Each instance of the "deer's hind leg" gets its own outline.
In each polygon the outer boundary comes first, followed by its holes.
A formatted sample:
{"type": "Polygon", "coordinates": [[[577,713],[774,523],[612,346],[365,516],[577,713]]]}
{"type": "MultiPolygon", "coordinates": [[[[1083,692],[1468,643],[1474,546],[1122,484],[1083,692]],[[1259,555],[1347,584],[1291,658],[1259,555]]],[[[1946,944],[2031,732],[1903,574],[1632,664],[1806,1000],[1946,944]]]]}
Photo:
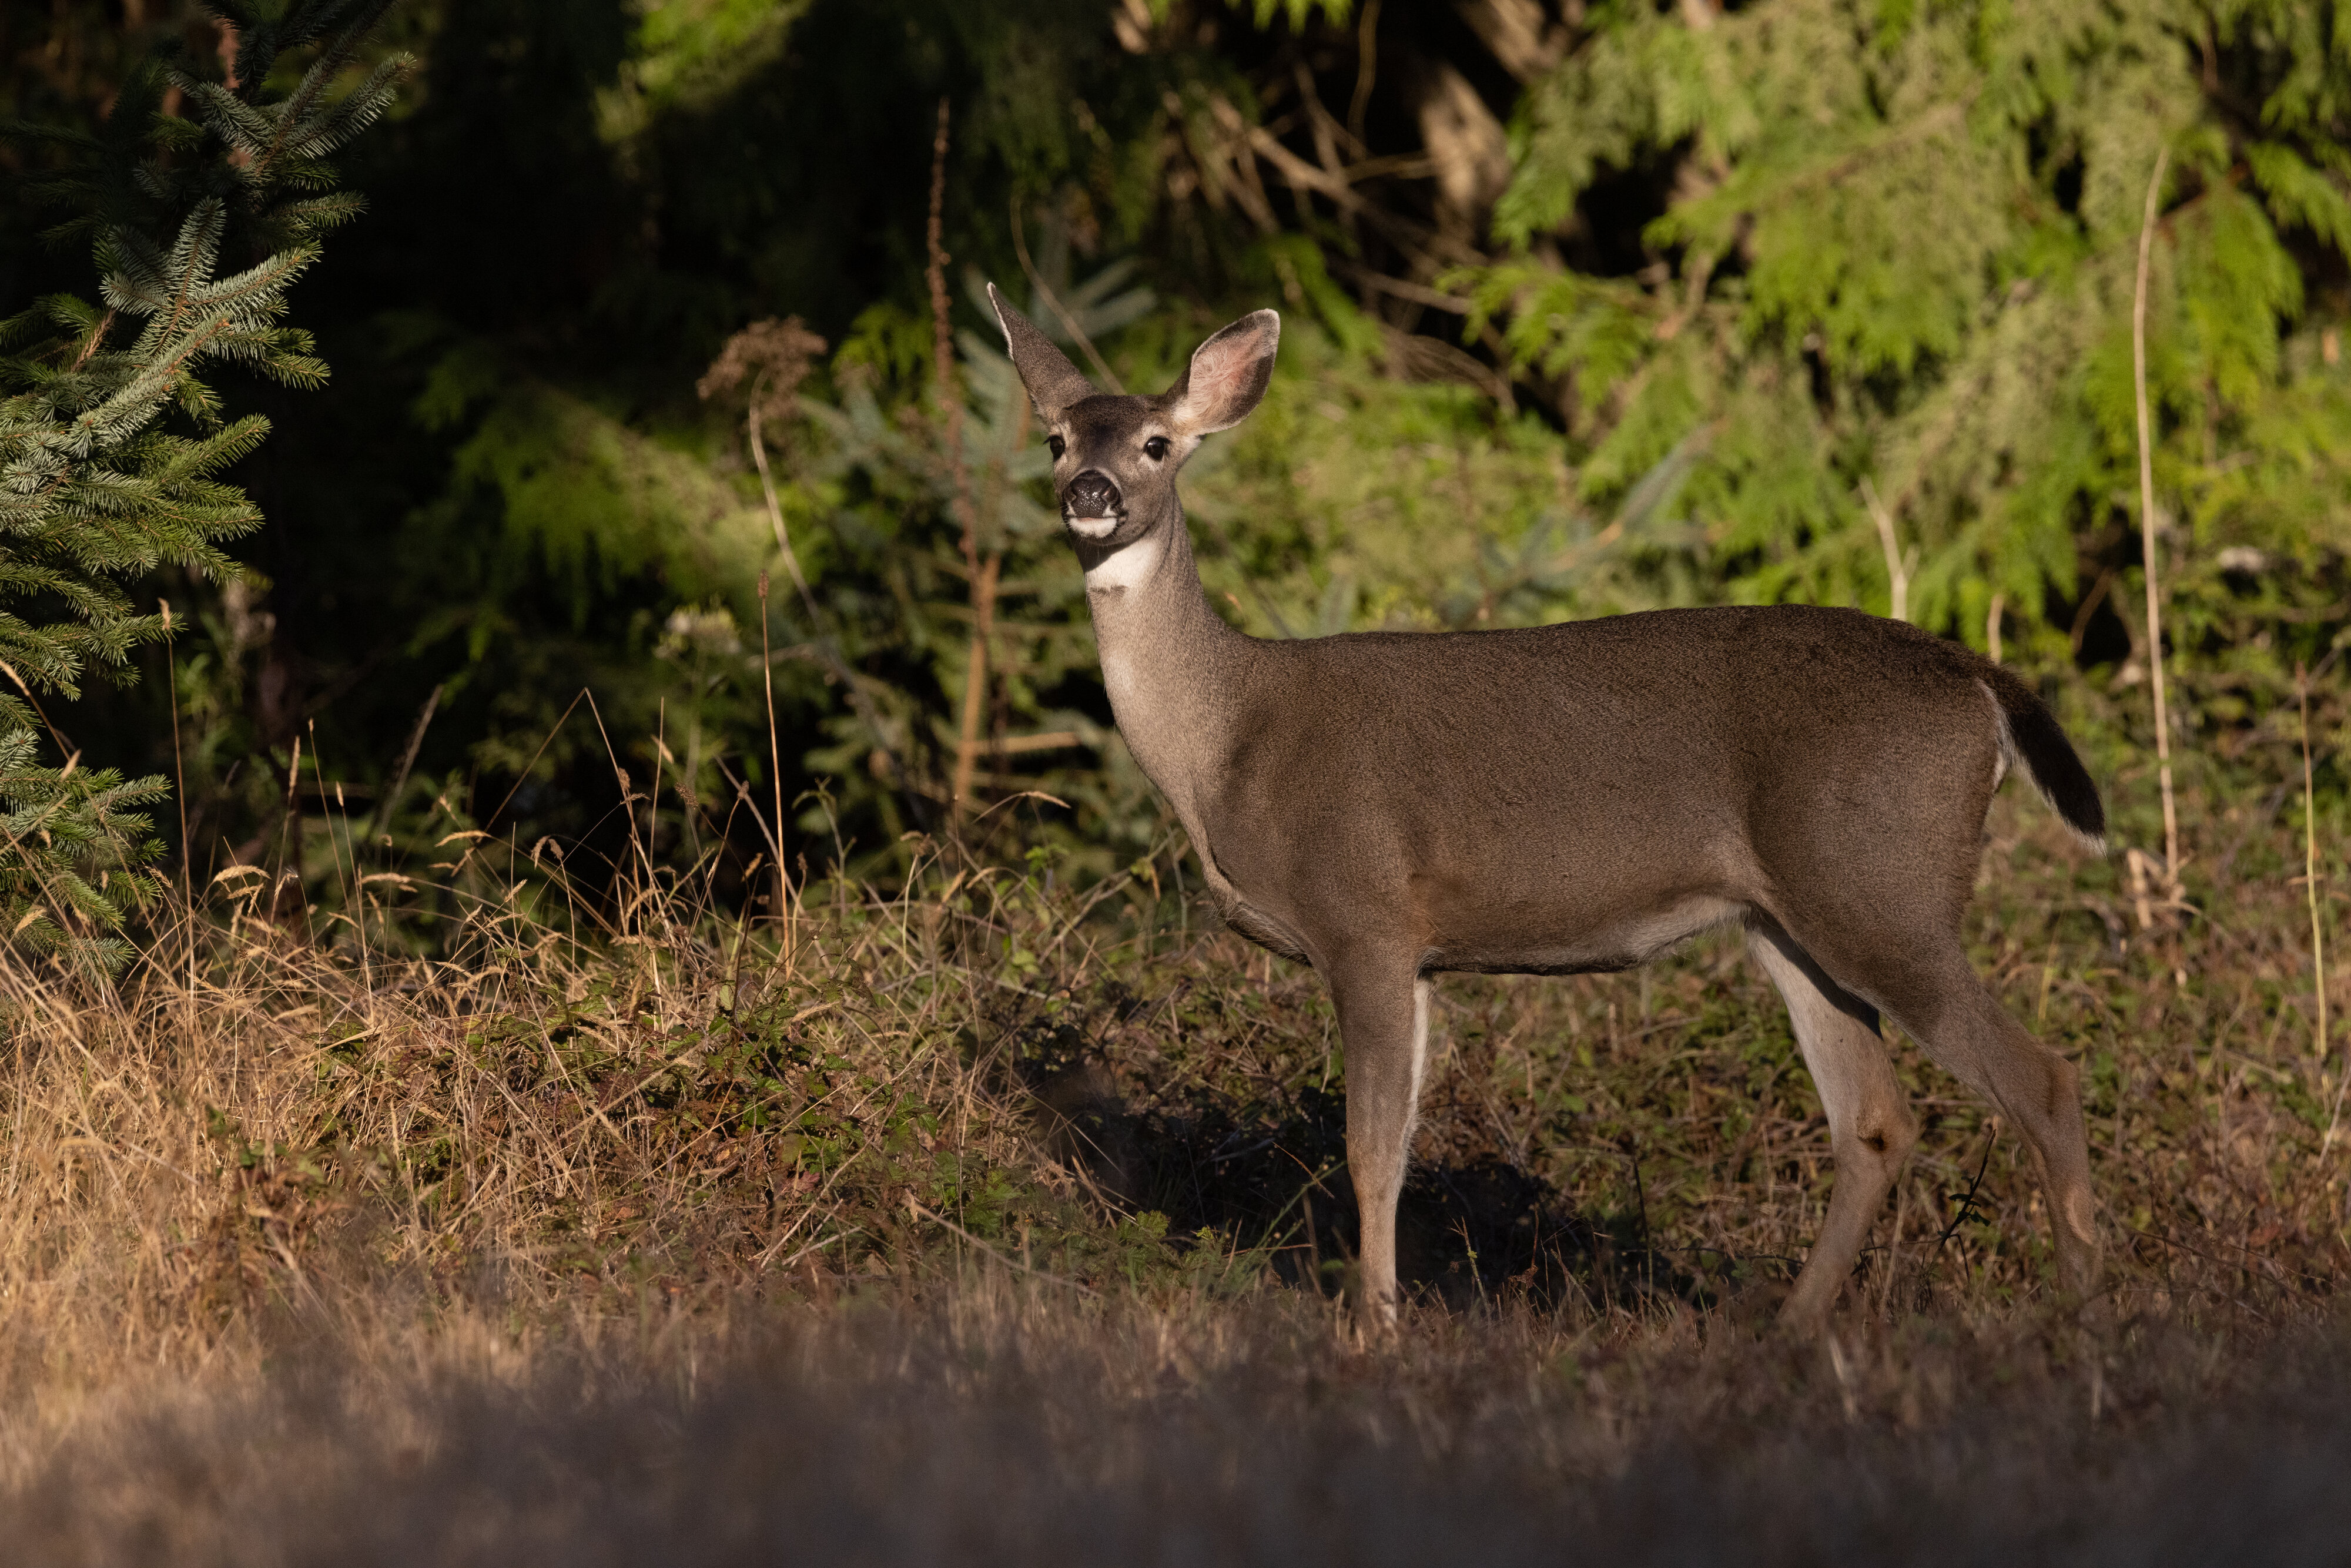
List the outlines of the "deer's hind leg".
{"type": "Polygon", "coordinates": [[[1972,969],[1955,940],[1940,961],[1923,966],[1932,986],[1916,999],[1887,996],[1888,1008],[1937,1062],[1981,1094],[2022,1134],[2038,1168],[2052,1217],[2060,1283],[2064,1290],[2085,1296],[2097,1284],[2099,1260],[2078,1069],[2017,1023],[1988,984],[1972,969]]]}
{"type": "Polygon", "coordinates": [[[1918,919],[1843,928],[1866,932],[1866,940],[1836,946],[1836,927],[1824,927],[1808,946],[1841,982],[1886,1009],[1938,1065],[1984,1097],[2022,1137],[2038,1167],[2053,1220],[2060,1282],[2066,1291],[2085,1294],[2096,1285],[2099,1260],[2078,1070],[2019,1024],[1968,960],[1955,925],[1918,919]]]}
{"type": "Polygon", "coordinates": [[[1783,996],[1800,1049],[1824,1106],[1831,1132],[1834,1175],[1827,1218],[1781,1312],[1782,1322],[1802,1328],[1816,1324],[1828,1316],[1918,1134],[1880,1034],[1876,1009],[1837,986],[1783,930],[1759,918],[1747,928],[1750,951],[1783,996]]]}

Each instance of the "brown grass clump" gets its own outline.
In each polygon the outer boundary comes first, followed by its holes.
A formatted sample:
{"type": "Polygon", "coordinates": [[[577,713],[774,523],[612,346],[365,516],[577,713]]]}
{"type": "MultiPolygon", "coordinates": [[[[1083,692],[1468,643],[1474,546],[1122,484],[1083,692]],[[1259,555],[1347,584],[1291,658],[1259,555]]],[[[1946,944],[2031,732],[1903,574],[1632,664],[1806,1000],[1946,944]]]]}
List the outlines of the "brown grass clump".
{"type": "Polygon", "coordinates": [[[2283,876],[2284,827],[2249,822],[2185,925],[2141,929],[2114,866],[2069,858],[2038,814],[2002,808],[1988,858],[1978,954],[2017,1012],[2083,1062],[2114,1267],[2109,1297],[2079,1320],[2046,1299],[2051,1261],[2031,1174],[1980,1106],[1902,1048],[1928,1133],[1827,1342],[1792,1345],[1756,1330],[1751,1303],[1800,1259],[1825,1200],[1828,1140],[1774,997],[1722,944],[1625,977],[1450,980],[1406,1219],[1419,1306],[1399,1346],[1358,1345],[1337,1302],[1353,1233],[1340,1155],[1343,1060],[1314,977],[1200,928],[1165,863],[1081,894],[1056,886],[1047,855],[1021,874],[925,862],[902,894],[811,884],[785,921],[747,927],[642,887],[603,918],[489,903],[432,960],[386,959],[380,938],[304,941],[227,894],[161,935],[142,968],[103,994],[1,969],[8,1141],[0,1264],[0,1502],[30,1561],[762,1561],[788,1548],[884,1561],[1557,1556],[1562,1542],[1641,1562],[1719,1549],[1790,1563],[1869,1549],[1946,1560],[2055,1554],[2164,1561],[2234,1531],[2288,1558],[2344,1508],[2317,1480],[2351,1455],[2351,1344],[2336,1321],[2346,1249],[2343,1061],[2311,1052],[2304,894],[2283,876]]]}

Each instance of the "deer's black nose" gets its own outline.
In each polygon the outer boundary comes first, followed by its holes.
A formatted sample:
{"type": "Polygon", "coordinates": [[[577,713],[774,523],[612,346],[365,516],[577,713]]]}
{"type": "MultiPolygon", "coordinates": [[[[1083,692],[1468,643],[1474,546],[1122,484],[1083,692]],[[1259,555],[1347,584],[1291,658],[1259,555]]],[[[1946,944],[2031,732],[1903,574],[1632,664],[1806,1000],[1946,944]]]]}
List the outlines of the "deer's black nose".
{"type": "Polygon", "coordinates": [[[1087,469],[1071,479],[1063,495],[1063,509],[1069,516],[1085,517],[1111,517],[1123,511],[1123,502],[1117,486],[1110,477],[1097,469],[1087,469]]]}

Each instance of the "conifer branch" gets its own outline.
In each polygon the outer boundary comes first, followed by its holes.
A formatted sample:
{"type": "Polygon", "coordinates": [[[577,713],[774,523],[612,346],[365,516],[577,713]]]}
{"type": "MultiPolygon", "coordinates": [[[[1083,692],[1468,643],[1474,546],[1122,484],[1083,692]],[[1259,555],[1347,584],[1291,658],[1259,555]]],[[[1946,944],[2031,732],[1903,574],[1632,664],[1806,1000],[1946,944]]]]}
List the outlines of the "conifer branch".
{"type": "MultiPolygon", "coordinates": [[[[100,133],[15,131],[73,155],[73,165],[36,183],[40,193],[76,210],[49,234],[89,238],[100,302],[53,296],[0,324],[0,605],[43,598],[63,606],[68,620],[43,625],[0,607],[0,653],[30,698],[35,685],[72,696],[91,664],[120,679],[136,648],[169,632],[163,617],[138,614],[124,584],[169,560],[212,578],[235,570],[221,545],[262,521],[241,490],[213,476],[253,450],[269,428],[257,415],[223,423],[219,396],[203,378],[209,362],[232,362],[292,386],[316,386],[327,374],[307,334],[282,325],[288,292],[318,256],[312,236],[362,210],[357,196],[336,191],[323,155],[381,116],[409,61],[388,59],[339,104],[325,99],[391,0],[293,0],[273,19],[228,0],[214,11],[238,30],[235,84],[201,81],[153,59],[132,73],[100,133]],[[259,102],[261,85],[281,47],[322,43],[294,94],[277,103],[259,102]],[[161,114],[164,86],[178,85],[202,124],[161,114]],[[143,321],[128,348],[108,348],[109,330],[123,314],[143,321]],[[174,402],[194,426],[191,434],[155,428],[174,402]],[[231,248],[260,258],[226,277],[218,268],[231,248]]],[[[55,954],[81,974],[104,974],[130,955],[120,928],[161,890],[149,868],[162,852],[147,810],[169,793],[162,779],[40,762],[32,711],[0,699],[0,924],[19,948],[55,954]]]]}

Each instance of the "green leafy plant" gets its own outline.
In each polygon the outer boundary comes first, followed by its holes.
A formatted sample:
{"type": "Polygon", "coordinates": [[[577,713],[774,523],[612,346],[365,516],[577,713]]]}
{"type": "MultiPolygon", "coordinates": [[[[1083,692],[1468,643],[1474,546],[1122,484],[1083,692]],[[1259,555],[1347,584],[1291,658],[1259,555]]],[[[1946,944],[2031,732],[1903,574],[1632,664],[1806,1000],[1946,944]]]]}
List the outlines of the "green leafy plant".
{"type": "MultiPolygon", "coordinates": [[[[2344,384],[2325,298],[2307,298],[2351,246],[2351,120],[2324,11],[2258,1],[2115,9],[2076,5],[1853,7],[1783,0],[1720,16],[1711,6],[1596,8],[1580,46],[1531,89],[1520,111],[1515,177],[1495,211],[1495,236],[1518,253],[1454,275],[1474,295],[1473,334],[1496,319],[1521,371],[1562,379],[1586,496],[1617,495],[1694,429],[1714,432],[1684,499],[1707,526],[1695,555],[1722,597],[1888,605],[1900,581],[1913,619],[1987,646],[2005,617],[2014,640],[2062,657],[2122,559],[2136,465],[2129,323],[2142,202],[2160,152],[2169,149],[2147,319],[2166,553],[2198,553],[2164,572],[2187,597],[2174,646],[2250,643],[2265,614],[2284,611],[2282,638],[2317,653],[2308,613],[2336,595],[2336,543],[2323,520],[2342,483],[2344,384]],[[1596,276],[1562,261],[1588,193],[1607,177],[1661,167],[1674,175],[1666,208],[1639,235],[1652,265],[1635,277],[1596,276]]],[[[2272,698],[2290,691],[2290,656],[2266,661],[2272,698]]]]}

